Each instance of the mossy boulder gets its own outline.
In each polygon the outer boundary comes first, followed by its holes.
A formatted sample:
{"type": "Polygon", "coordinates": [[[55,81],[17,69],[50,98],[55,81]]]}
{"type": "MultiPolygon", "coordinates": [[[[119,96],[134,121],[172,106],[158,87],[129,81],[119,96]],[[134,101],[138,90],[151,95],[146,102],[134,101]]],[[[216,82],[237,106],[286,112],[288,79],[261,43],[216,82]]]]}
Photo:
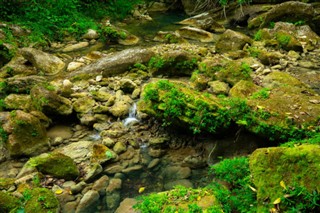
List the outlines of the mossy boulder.
{"type": "Polygon", "coordinates": [[[26,202],[24,207],[25,213],[36,213],[34,212],[41,213],[46,213],[50,212],[54,213],[58,213],[60,208],[58,199],[57,199],[52,191],[48,189],[44,188],[34,188],[27,194],[30,194],[30,199],[26,202]]]}
{"type": "Polygon", "coordinates": [[[63,154],[56,152],[54,152],[49,154],[45,153],[40,155],[36,157],[31,158],[27,163],[26,165],[31,167],[35,167],[40,173],[51,175],[57,178],[61,178],[67,180],[72,180],[76,179],[79,175],[79,171],[76,165],[73,160],[69,157],[63,154]]]}
{"type": "MultiPolygon", "coordinates": [[[[319,180],[320,168],[320,145],[301,145],[301,146],[289,148],[281,147],[264,148],[255,150],[250,157],[250,169],[254,183],[257,189],[257,196],[259,208],[266,207],[271,208],[276,200],[285,196],[284,191],[287,187],[291,187],[297,185],[304,187],[311,192],[314,190],[320,192],[319,180]]],[[[280,203],[280,209],[285,209],[285,204],[280,203]]]]}
{"type": "Polygon", "coordinates": [[[179,186],[174,189],[167,191],[154,194],[150,194],[147,196],[142,197],[138,203],[134,205],[134,208],[138,210],[153,210],[157,212],[210,212],[223,213],[221,205],[217,198],[213,194],[213,192],[209,189],[204,188],[196,189],[188,188],[181,186],[179,186]]]}
{"type": "Polygon", "coordinates": [[[314,132],[319,121],[320,105],[318,104],[319,96],[312,90],[291,75],[282,72],[274,71],[265,77],[262,81],[263,88],[250,82],[241,81],[232,88],[230,92],[231,96],[239,98],[246,99],[248,104],[255,114],[255,124],[246,124],[247,129],[255,133],[265,136],[269,135],[270,139],[284,139],[301,137],[309,131],[314,132]]]}
{"type": "Polygon", "coordinates": [[[18,207],[19,207],[20,203],[19,199],[13,196],[8,193],[0,191],[0,212],[7,213],[8,213],[12,210],[18,207]]]}
{"type": "Polygon", "coordinates": [[[9,92],[14,93],[29,93],[30,91],[35,85],[39,84],[43,84],[47,81],[46,80],[43,76],[39,76],[31,75],[29,76],[15,76],[7,79],[7,85],[9,92]]]}
{"type": "Polygon", "coordinates": [[[246,35],[242,33],[238,32],[228,29],[222,34],[216,44],[216,50],[218,53],[222,53],[240,50],[244,49],[243,48],[246,44],[250,44],[252,43],[252,39],[246,35]]]}
{"type": "Polygon", "coordinates": [[[80,97],[82,98],[78,98],[74,103],[73,101],[73,105],[74,111],[75,111],[79,113],[87,113],[92,110],[96,103],[96,102],[93,98],[89,97],[80,97]]]}
{"type": "Polygon", "coordinates": [[[0,178],[0,190],[5,189],[7,190],[8,189],[12,186],[14,186],[15,179],[13,178],[0,178]]]}
{"type": "Polygon", "coordinates": [[[23,94],[9,94],[4,100],[5,104],[7,109],[15,110],[20,109],[26,111],[30,110],[32,105],[31,98],[29,95],[23,94]]]}
{"type": "Polygon", "coordinates": [[[11,156],[33,156],[38,154],[48,149],[48,139],[46,135],[46,130],[44,125],[43,125],[38,117],[30,113],[27,113],[20,110],[17,110],[10,113],[3,113],[2,118],[4,118],[3,128],[7,135],[8,135],[8,139],[6,143],[6,146],[11,156]]]}
{"type": "Polygon", "coordinates": [[[252,78],[251,79],[252,70],[250,66],[256,63],[257,63],[256,60],[250,57],[236,60],[229,60],[225,58],[221,57],[217,57],[213,58],[208,58],[202,61],[199,66],[199,69],[208,76],[216,80],[217,80],[228,83],[232,86],[241,80],[251,80],[252,78]]]}
{"type": "Polygon", "coordinates": [[[57,92],[54,87],[48,84],[43,84],[45,85],[38,85],[32,88],[30,92],[30,94],[34,108],[38,110],[50,115],[70,115],[72,112],[72,104],[70,100],[64,97],[60,96],[57,92]]]}

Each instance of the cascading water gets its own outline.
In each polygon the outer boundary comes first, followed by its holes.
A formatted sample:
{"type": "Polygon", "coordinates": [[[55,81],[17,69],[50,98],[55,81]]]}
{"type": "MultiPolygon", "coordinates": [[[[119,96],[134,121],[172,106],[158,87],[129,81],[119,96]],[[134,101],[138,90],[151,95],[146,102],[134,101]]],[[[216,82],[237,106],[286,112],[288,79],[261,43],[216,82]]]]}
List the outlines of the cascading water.
{"type": "Polygon", "coordinates": [[[130,125],[134,123],[140,122],[139,121],[136,116],[137,108],[136,103],[134,103],[129,110],[129,114],[127,118],[123,120],[123,122],[124,126],[128,127],[130,125]]]}

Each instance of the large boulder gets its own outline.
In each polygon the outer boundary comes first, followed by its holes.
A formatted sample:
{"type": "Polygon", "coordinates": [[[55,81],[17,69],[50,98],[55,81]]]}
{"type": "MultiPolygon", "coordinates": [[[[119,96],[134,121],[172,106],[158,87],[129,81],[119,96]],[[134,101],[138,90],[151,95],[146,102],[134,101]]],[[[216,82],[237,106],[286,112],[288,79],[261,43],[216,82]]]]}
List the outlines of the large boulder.
{"type": "Polygon", "coordinates": [[[29,93],[32,88],[36,85],[39,84],[43,84],[47,81],[46,78],[45,78],[41,76],[32,75],[28,76],[15,76],[7,79],[7,83],[9,91],[9,92],[14,93],[29,93]]]}
{"type": "Polygon", "coordinates": [[[314,9],[312,5],[310,4],[305,3],[296,1],[288,1],[275,6],[270,10],[250,20],[249,19],[248,26],[250,28],[260,28],[268,26],[271,22],[275,22],[283,20],[281,19],[288,20],[288,18],[292,21],[298,21],[303,20],[307,22],[308,23],[312,22],[312,20],[315,16],[316,14],[314,9]]]}
{"type": "Polygon", "coordinates": [[[38,73],[35,67],[32,66],[24,57],[20,55],[17,55],[11,59],[7,64],[0,69],[0,71],[5,73],[10,76],[18,75],[23,76],[34,75],[38,73]]]}
{"type": "Polygon", "coordinates": [[[56,91],[49,86],[43,85],[45,86],[37,85],[31,89],[30,94],[33,104],[33,105],[36,109],[45,113],[46,114],[67,115],[71,114],[72,112],[72,102],[68,99],[59,95],[56,91]]]}
{"type": "Polygon", "coordinates": [[[225,31],[225,30],[224,26],[215,21],[215,20],[210,12],[206,12],[183,20],[177,23],[179,24],[196,27],[201,29],[206,30],[210,32],[214,32],[221,33],[225,31]]]}
{"type": "MultiPolygon", "coordinates": [[[[320,158],[320,145],[301,145],[301,146],[289,148],[283,147],[275,147],[258,149],[251,154],[250,159],[250,169],[253,181],[257,189],[257,194],[258,204],[260,207],[264,206],[269,208],[273,207],[275,201],[285,197],[285,191],[292,187],[298,186],[307,188],[311,192],[312,190],[319,191],[320,158]]],[[[278,202],[281,210],[286,210],[286,203],[278,202]]]]}
{"type": "Polygon", "coordinates": [[[122,73],[128,70],[128,68],[132,66],[137,63],[147,63],[154,54],[151,50],[136,48],[134,49],[129,49],[121,51],[100,59],[89,65],[85,66],[78,71],[73,72],[69,74],[69,76],[84,75],[97,75],[101,73],[104,76],[108,76],[122,73]]]}
{"type": "Polygon", "coordinates": [[[69,157],[63,154],[56,152],[54,152],[49,154],[45,153],[40,155],[36,157],[30,158],[28,162],[25,164],[28,166],[34,167],[40,172],[46,175],[52,175],[53,177],[60,178],[67,180],[72,180],[76,179],[79,175],[79,171],[73,160],[69,157]]]}
{"type": "Polygon", "coordinates": [[[202,42],[213,42],[215,39],[215,35],[210,32],[194,27],[186,26],[187,27],[183,27],[176,31],[180,36],[184,38],[196,40],[202,42]]]}
{"type": "Polygon", "coordinates": [[[48,149],[48,139],[46,135],[46,131],[45,127],[41,122],[38,117],[34,116],[33,114],[24,112],[19,110],[17,110],[10,113],[2,112],[0,118],[1,116],[2,125],[3,129],[7,135],[7,140],[6,145],[11,157],[12,156],[33,156],[38,154],[48,149]]]}
{"type": "Polygon", "coordinates": [[[52,75],[56,74],[60,72],[65,68],[65,64],[61,59],[56,56],[46,53],[36,49],[30,48],[24,48],[20,49],[20,52],[24,58],[28,60],[33,66],[37,68],[39,72],[42,72],[47,75],[52,75]]]}
{"type": "Polygon", "coordinates": [[[245,45],[247,44],[251,44],[252,42],[251,38],[242,33],[238,32],[228,29],[222,34],[216,44],[216,51],[219,53],[232,52],[230,51],[242,50],[245,45]]]}

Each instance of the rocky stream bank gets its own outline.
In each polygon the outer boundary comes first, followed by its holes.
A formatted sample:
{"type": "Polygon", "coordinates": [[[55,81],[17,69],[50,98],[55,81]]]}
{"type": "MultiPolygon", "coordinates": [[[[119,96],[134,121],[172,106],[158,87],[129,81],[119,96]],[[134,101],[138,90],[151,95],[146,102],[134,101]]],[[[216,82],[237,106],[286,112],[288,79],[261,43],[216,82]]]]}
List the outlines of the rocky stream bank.
{"type": "MultiPolygon", "coordinates": [[[[158,31],[151,46],[139,45],[143,40],[127,31],[127,36],[116,41],[124,50],[119,51],[109,48],[99,39],[103,36],[91,29],[79,40],[52,43],[47,47],[14,47],[10,44],[1,43],[0,47],[3,52],[18,48],[13,57],[1,64],[0,75],[1,98],[0,113],[0,212],[61,212],[65,213],[112,212],[139,212],[132,209],[138,195],[170,190],[179,185],[192,188],[203,187],[215,178],[207,174],[206,168],[224,158],[250,155],[250,167],[259,208],[265,207],[277,213],[278,208],[271,208],[281,193],[281,180],[288,184],[296,182],[311,190],[319,191],[320,157],[320,145],[305,145],[294,147],[274,147],[290,139],[302,139],[319,134],[320,118],[320,89],[319,8],[318,4],[308,4],[295,1],[274,5],[252,5],[230,14],[227,21],[221,16],[222,10],[210,11],[181,21],[182,27],[173,32],[158,31]],[[303,24],[288,23],[285,18],[294,13],[296,20],[304,20],[303,24]],[[245,34],[242,25],[245,21],[250,29],[245,34]],[[239,29],[229,27],[237,22],[239,29]]],[[[198,196],[197,203],[204,209],[214,206],[222,207],[212,194],[198,196]]],[[[5,27],[17,33],[17,37],[25,34],[24,29],[1,23],[0,28],[5,27]]],[[[135,12],[135,16],[145,20],[150,19],[144,12],[135,12]]],[[[123,30],[108,23],[118,31],[123,30]]],[[[0,38],[6,35],[0,30],[0,38]]]]}

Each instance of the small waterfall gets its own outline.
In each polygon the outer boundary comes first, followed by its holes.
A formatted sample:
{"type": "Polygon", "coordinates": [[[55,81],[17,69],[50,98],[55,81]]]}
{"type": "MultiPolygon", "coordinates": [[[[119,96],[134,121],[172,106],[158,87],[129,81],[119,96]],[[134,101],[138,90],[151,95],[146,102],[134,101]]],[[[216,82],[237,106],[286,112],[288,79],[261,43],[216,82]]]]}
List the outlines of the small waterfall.
{"type": "Polygon", "coordinates": [[[129,114],[127,118],[125,119],[124,119],[123,123],[125,127],[126,125],[126,127],[133,123],[135,123],[139,122],[139,121],[136,116],[137,108],[136,103],[134,103],[129,110],[129,114]]]}

